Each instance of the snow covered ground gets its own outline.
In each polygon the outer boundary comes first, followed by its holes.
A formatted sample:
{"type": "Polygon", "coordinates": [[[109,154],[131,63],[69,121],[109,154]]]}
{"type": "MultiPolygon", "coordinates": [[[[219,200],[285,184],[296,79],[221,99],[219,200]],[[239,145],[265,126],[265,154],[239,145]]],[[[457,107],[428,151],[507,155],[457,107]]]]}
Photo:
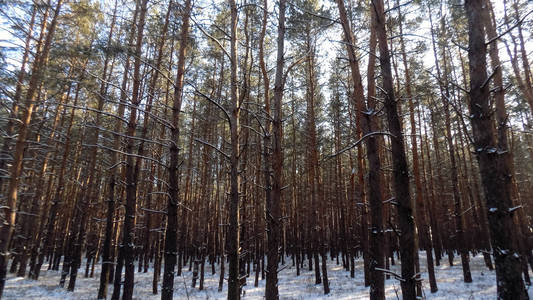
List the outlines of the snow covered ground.
{"type": "MultiPolygon", "coordinates": [[[[331,291],[330,295],[323,295],[322,285],[314,285],[314,272],[304,268],[300,276],[295,276],[296,271],[288,259],[289,265],[280,272],[280,279],[279,286],[281,299],[294,300],[337,299],[341,300],[354,299],[368,299],[370,289],[364,287],[362,264],[361,260],[356,261],[356,278],[350,278],[349,273],[344,270],[341,265],[336,265],[335,261],[328,260],[328,274],[330,282],[331,291]]],[[[495,271],[490,271],[485,267],[481,254],[471,258],[471,265],[473,282],[468,284],[464,283],[462,277],[462,271],[459,259],[456,257],[454,266],[450,267],[444,258],[441,262],[441,266],[435,268],[439,292],[430,294],[429,284],[425,267],[425,253],[421,252],[420,257],[423,274],[424,292],[427,299],[496,299],[495,271]]],[[[36,281],[22,278],[16,278],[13,274],[9,274],[4,293],[4,299],[83,300],[96,298],[99,281],[99,272],[95,271],[95,278],[83,278],[83,271],[79,274],[75,292],[68,292],[58,286],[60,275],[59,271],[47,271],[43,269],[40,280],[36,281]]],[[[184,276],[176,277],[174,299],[226,299],[226,283],[223,292],[217,292],[219,274],[211,275],[211,267],[206,265],[206,276],[203,291],[191,288],[192,273],[185,268],[184,276]]],[[[152,295],[152,269],[147,273],[135,273],[135,282],[134,299],[160,299],[160,295],[152,295]]],[[[253,286],[253,274],[248,280],[248,285],[244,288],[246,293],[243,299],[264,299],[265,280],[260,280],[258,288],[253,286]]],[[[397,294],[401,300],[401,289],[398,281],[390,278],[386,283],[386,299],[397,299],[397,294]]],[[[533,289],[528,287],[529,296],[533,299],[533,289]]],[[[391,270],[399,273],[399,266],[395,265],[391,270]]],[[[109,286],[109,296],[113,287],[109,286]]]]}

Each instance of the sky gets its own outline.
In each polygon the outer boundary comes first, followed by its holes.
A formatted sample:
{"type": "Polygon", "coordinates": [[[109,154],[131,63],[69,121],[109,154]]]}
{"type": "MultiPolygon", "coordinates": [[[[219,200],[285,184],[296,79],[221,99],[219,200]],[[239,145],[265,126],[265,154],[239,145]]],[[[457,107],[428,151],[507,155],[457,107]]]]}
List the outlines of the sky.
{"type": "MultiPolygon", "coordinates": [[[[321,77],[319,81],[322,86],[326,86],[331,70],[330,65],[332,60],[337,59],[339,55],[346,58],[344,45],[340,42],[342,38],[340,25],[330,26],[330,27],[321,34],[318,40],[318,54],[320,58],[321,77]]],[[[434,62],[431,43],[429,18],[423,18],[423,21],[419,24],[416,32],[412,32],[409,28],[404,28],[404,32],[411,34],[405,36],[406,42],[425,41],[427,46],[427,52],[419,54],[425,68],[429,70],[433,68],[434,62]]],[[[15,16],[20,16],[28,13],[17,9],[7,9],[8,15],[0,13],[0,47],[18,47],[22,49],[24,44],[24,40],[16,38],[12,33],[9,25],[9,18],[15,16]]],[[[13,51],[8,62],[8,70],[13,71],[18,70],[20,63],[20,58],[22,50],[19,51],[13,51]]],[[[408,19],[412,19],[417,16],[425,13],[416,11],[416,7],[413,5],[402,7],[402,13],[408,19]]],[[[496,12],[497,18],[499,24],[503,23],[503,1],[497,0],[492,0],[496,12]]],[[[329,6],[332,10],[332,15],[337,15],[336,7],[332,1],[321,0],[319,5],[329,6]]],[[[367,43],[366,31],[363,35],[356,33],[356,37],[360,43],[366,47],[367,43]]],[[[361,70],[364,76],[367,57],[363,51],[361,51],[361,70]]],[[[508,61],[508,55],[500,42],[500,57],[503,62],[508,61]]],[[[114,1],[112,0],[100,0],[104,2],[103,6],[110,10],[112,9],[114,1]],[[113,2],[108,5],[104,4],[107,2],[113,2]]],[[[221,1],[217,0],[213,2],[209,1],[205,1],[197,2],[197,5],[208,6],[221,1]]],[[[270,24],[272,30],[276,30],[276,20],[274,16],[270,16],[270,24]]],[[[212,20],[197,15],[196,19],[207,24],[212,20]]],[[[527,12],[533,11],[533,1],[528,1],[527,12]]],[[[322,89],[325,99],[329,99],[329,92],[327,88],[322,89]]],[[[528,39],[527,48],[533,50],[533,41],[528,39]]],[[[269,9],[271,12],[274,8],[274,1],[269,1],[269,9]]],[[[526,21],[533,21],[533,13],[527,16],[526,21]]],[[[390,13],[397,17],[397,10],[390,13]]],[[[290,45],[286,43],[287,51],[290,51],[290,45]]],[[[506,28],[499,28],[500,33],[506,28]]],[[[269,62],[271,68],[274,62],[269,62]]],[[[275,54],[274,52],[271,56],[272,60],[275,54]]],[[[404,4],[406,0],[400,1],[404,4]]],[[[149,1],[154,4],[153,0],[149,1]]]]}

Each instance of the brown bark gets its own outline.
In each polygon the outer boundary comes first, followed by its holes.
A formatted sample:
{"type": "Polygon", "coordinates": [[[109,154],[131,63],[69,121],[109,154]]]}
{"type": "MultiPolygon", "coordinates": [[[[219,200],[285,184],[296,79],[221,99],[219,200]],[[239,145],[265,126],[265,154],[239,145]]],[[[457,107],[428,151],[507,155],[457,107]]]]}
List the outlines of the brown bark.
{"type": "Polygon", "coordinates": [[[468,21],[469,45],[468,49],[470,84],[469,103],[473,133],[475,151],[477,156],[487,206],[490,231],[496,265],[496,273],[498,297],[502,299],[528,299],[520,273],[520,262],[514,238],[514,226],[511,214],[509,210],[512,206],[511,193],[511,179],[509,175],[509,166],[505,157],[507,152],[499,148],[493,126],[493,117],[489,103],[489,91],[487,81],[486,48],[484,28],[478,24],[483,24],[483,9],[482,0],[468,0],[464,2],[468,21]]]}
{"type": "Polygon", "coordinates": [[[7,192],[7,198],[6,205],[3,211],[5,221],[0,229],[0,299],[5,285],[7,266],[7,255],[15,224],[17,204],[17,194],[18,186],[23,167],[23,160],[25,144],[34,107],[36,106],[37,92],[38,88],[41,84],[46,66],[47,58],[58,21],[60,11],[63,1],[59,0],[58,1],[54,10],[54,15],[50,23],[42,51],[36,55],[32,68],[32,74],[29,81],[28,88],[24,102],[26,108],[23,113],[17,139],[14,150],[13,161],[10,171],[10,179],[7,192]]]}
{"type": "MultiPolygon", "coordinates": [[[[15,130],[15,119],[18,118],[19,104],[23,91],[23,86],[26,75],[26,66],[30,52],[30,48],[32,39],[32,35],[35,23],[35,19],[37,10],[36,6],[32,4],[32,15],[28,27],[29,27],[26,35],[24,51],[21,62],[21,66],[17,76],[17,82],[14,96],[12,100],[12,106],[9,119],[6,125],[5,133],[6,137],[4,138],[2,148],[0,151],[0,172],[6,172],[7,174],[6,166],[9,156],[11,156],[10,151],[13,131],[15,130]]],[[[0,191],[3,191],[3,183],[4,177],[0,175],[0,191]]],[[[46,20],[45,16],[42,20],[46,20]]]]}
{"type": "Polygon", "coordinates": [[[230,0],[231,21],[230,46],[230,59],[231,63],[230,86],[231,110],[229,114],[230,136],[231,151],[230,158],[230,177],[229,214],[229,225],[227,237],[228,255],[229,260],[228,281],[228,291],[227,300],[236,300],[240,299],[239,260],[240,235],[239,230],[239,200],[240,194],[239,189],[240,185],[239,164],[239,158],[240,148],[239,144],[240,118],[240,101],[238,86],[238,80],[237,33],[237,21],[238,15],[237,6],[235,0],[230,0]]]}
{"type": "MultiPolygon", "coordinates": [[[[419,151],[417,143],[417,134],[415,118],[415,106],[413,102],[411,75],[409,69],[403,31],[403,23],[401,11],[401,7],[397,0],[399,19],[399,29],[401,53],[402,57],[405,76],[405,89],[408,102],[410,126],[411,129],[410,134],[412,154],[412,163],[413,167],[412,172],[414,177],[415,189],[416,225],[418,229],[419,233],[419,249],[424,249],[426,252],[427,264],[432,294],[438,290],[436,283],[434,271],[433,260],[432,240],[429,231],[429,226],[426,217],[426,209],[425,207],[427,199],[424,199],[421,179],[421,175],[419,163],[419,151]]],[[[420,276],[417,276],[417,280],[420,280],[420,276]]]]}
{"type": "MultiPolygon", "coordinates": [[[[371,213],[370,246],[370,262],[369,267],[370,275],[370,299],[385,299],[384,276],[382,270],[385,264],[384,259],[385,258],[383,245],[384,241],[383,222],[383,211],[382,207],[383,199],[381,188],[381,177],[380,173],[381,165],[378,148],[378,143],[377,139],[373,137],[366,138],[367,156],[369,162],[368,185],[370,209],[371,213]]],[[[372,120],[375,115],[373,112],[374,107],[372,98],[375,96],[375,82],[373,77],[375,61],[373,57],[369,60],[368,89],[368,106],[364,106],[364,93],[358,63],[354,46],[356,42],[349,24],[346,11],[343,0],[338,0],[337,3],[348,54],[352,80],[354,87],[354,91],[352,101],[354,107],[357,107],[356,111],[359,122],[365,135],[371,133],[377,122],[372,120]]],[[[375,48],[376,42],[375,27],[372,22],[371,35],[371,47],[375,48]]],[[[372,14],[372,21],[376,20],[372,14]]]]}
{"type": "Polygon", "coordinates": [[[139,166],[135,165],[133,155],[134,139],[137,123],[137,108],[140,103],[141,95],[141,64],[142,46],[144,35],[144,27],[148,0],[142,0],[137,6],[136,10],[139,10],[139,16],[137,26],[137,35],[134,53],[133,80],[130,113],[128,121],[126,133],[127,139],[126,146],[124,151],[127,155],[125,168],[126,196],[123,238],[123,245],[125,272],[123,294],[122,300],[131,300],[133,296],[134,280],[134,251],[136,218],[137,186],[139,166]]]}
{"type": "Polygon", "coordinates": [[[278,282],[278,272],[281,219],[281,186],[283,162],[282,143],[283,139],[282,132],[282,113],[281,109],[283,94],[284,81],[283,77],[284,59],[285,15],[286,4],[284,0],[279,1],[279,11],[277,45],[277,54],[273,106],[273,115],[270,115],[269,83],[267,70],[264,61],[264,54],[263,43],[266,30],[267,20],[267,1],[264,1],[263,26],[262,28],[260,50],[260,63],[264,82],[265,104],[265,111],[267,114],[267,123],[264,141],[264,155],[266,190],[266,210],[268,247],[267,254],[267,271],[265,295],[266,299],[273,300],[279,299],[278,282]],[[273,142],[269,139],[273,131],[273,142]],[[272,147],[272,159],[269,152],[272,147]],[[272,184],[270,183],[272,175],[272,184]],[[273,172],[271,176],[271,169],[273,172]]]}
{"type": "MultiPolygon", "coordinates": [[[[115,207],[114,188],[115,190],[115,166],[117,158],[117,154],[112,151],[111,154],[111,165],[112,169],[107,174],[109,182],[108,187],[106,220],[104,238],[102,258],[102,264],[100,276],[100,282],[97,299],[106,299],[107,293],[107,286],[110,276],[110,270],[112,267],[111,255],[113,224],[113,219],[115,207]]],[[[110,48],[116,21],[117,0],[115,1],[112,20],[111,21],[107,44],[110,48]]],[[[107,93],[108,84],[102,81],[100,88],[100,97],[106,97],[107,93]]],[[[109,61],[109,57],[107,55],[104,62],[103,77],[105,81],[109,61]]],[[[120,142],[119,136],[115,134],[113,148],[117,149],[120,142]]],[[[119,117],[122,117],[124,110],[124,106],[120,105],[118,112],[119,117]]],[[[121,126],[119,118],[116,121],[115,128],[117,133],[121,126]]]]}
{"type": "Polygon", "coordinates": [[[416,299],[416,293],[415,288],[416,284],[414,267],[415,263],[415,233],[414,225],[413,205],[409,189],[409,174],[403,139],[403,132],[401,123],[398,112],[394,91],[390,55],[387,42],[387,35],[385,26],[386,22],[383,4],[383,0],[373,0],[371,8],[375,14],[375,20],[380,56],[381,73],[383,78],[383,87],[385,99],[384,107],[385,106],[389,130],[392,135],[390,140],[392,151],[393,175],[393,184],[396,195],[398,224],[401,233],[400,237],[401,271],[402,280],[401,284],[403,299],[416,299]]]}
{"type": "MultiPolygon", "coordinates": [[[[496,114],[497,143],[501,151],[508,152],[503,154],[511,180],[512,191],[511,198],[514,199],[513,207],[518,207],[522,205],[516,185],[512,149],[508,140],[508,116],[505,103],[505,90],[503,84],[503,80],[501,64],[498,51],[498,40],[493,40],[489,46],[489,53],[493,75],[494,95],[496,114]]],[[[522,256],[520,257],[526,282],[530,281],[527,269],[526,257],[531,254],[531,250],[529,246],[528,236],[522,235],[530,230],[527,227],[523,212],[523,208],[519,208],[518,214],[514,216],[515,220],[515,228],[517,229],[516,242],[522,256]]],[[[487,9],[483,10],[486,33],[488,38],[498,36],[495,29],[496,23],[492,7],[490,1],[485,0],[487,9]]],[[[531,86],[531,82],[529,79],[529,70],[525,70],[526,84],[531,86]]],[[[527,63],[527,54],[522,52],[522,61],[527,63]]],[[[519,24],[519,35],[523,47],[523,39],[521,29],[519,24]]]]}
{"type": "Polygon", "coordinates": [[[180,134],[180,112],[182,104],[186,54],[188,43],[189,27],[192,8],[192,4],[191,0],[186,0],[182,17],[183,23],[180,36],[180,43],[178,55],[178,64],[174,90],[174,99],[172,109],[172,119],[171,138],[169,147],[170,155],[170,163],[168,168],[169,176],[167,208],[167,224],[165,233],[164,258],[164,266],[163,281],[161,299],[166,300],[172,299],[174,286],[174,271],[176,263],[177,245],[178,211],[178,205],[180,201],[179,192],[179,150],[178,146],[180,134]]]}

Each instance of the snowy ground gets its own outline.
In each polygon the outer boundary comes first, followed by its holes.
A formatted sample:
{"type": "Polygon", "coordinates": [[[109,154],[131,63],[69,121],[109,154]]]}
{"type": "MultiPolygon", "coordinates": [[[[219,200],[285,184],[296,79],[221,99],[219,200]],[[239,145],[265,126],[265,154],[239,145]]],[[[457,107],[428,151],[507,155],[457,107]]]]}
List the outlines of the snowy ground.
{"type": "MultiPolygon", "coordinates": [[[[330,282],[331,291],[330,295],[323,295],[322,285],[314,285],[314,273],[306,268],[302,269],[301,276],[295,277],[296,271],[288,259],[289,266],[281,271],[279,286],[281,299],[294,300],[337,299],[341,300],[354,299],[368,299],[369,289],[364,287],[362,268],[362,261],[356,261],[356,278],[350,278],[349,273],[334,261],[328,260],[328,274],[330,282]]],[[[468,284],[463,282],[460,261],[456,258],[454,267],[450,267],[444,258],[441,262],[441,266],[435,268],[439,292],[431,294],[429,290],[429,284],[425,267],[425,253],[421,252],[420,257],[423,272],[424,292],[427,299],[496,299],[495,273],[486,269],[481,255],[471,258],[471,265],[473,282],[468,284]]],[[[83,271],[79,274],[75,292],[70,293],[58,286],[60,275],[59,271],[46,271],[44,268],[39,281],[17,278],[10,274],[6,283],[4,294],[4,299],[22,299],[75,300],[96,299],[99,281],[98,271],[93,278],[83,278],[83,271]]],[[[226,299],[227,284],[222,292],[217,292],[219,274],[211,275],[211,267],[206,265],[205,290],[191,289],[192,272],[188,272],[188,268],[184,269],[184,276],[176,277],[174,299],[226,299]]],[[[147,273],[135,273],[135,282],[134,299],[160,299],[160,295],[152,295],[152,275],[151,270],[147,273]]],[[[253,286],[253,276],[249,276],[248,285],[244,287],[246,293],[243,299],[264,299],[264,293],[265,281],[261,279],[257,288],[253,286]]],[[[386,283],[386,299],[401,299],[401,289],[398,281],[390,278],[386,283]]],[[[533,300],[533,289],[528,288],[529,295],[533,300]]],[[[393,266],[392,270],[399,273],[399,266],[393,266]]],[[[109,286],[109,296],[113,287],[109,286]]]]}

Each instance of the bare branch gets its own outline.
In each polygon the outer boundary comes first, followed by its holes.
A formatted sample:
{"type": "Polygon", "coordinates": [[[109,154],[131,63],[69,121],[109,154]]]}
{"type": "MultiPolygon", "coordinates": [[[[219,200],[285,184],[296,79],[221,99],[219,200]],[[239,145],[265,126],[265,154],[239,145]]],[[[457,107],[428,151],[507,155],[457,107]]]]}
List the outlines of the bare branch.
{"type": "Polygon", "coordinates": [[[488,45],[495,41],[499,39],[503,36],[511,31],[515,28],[522,24],[526,17],[533,12],[533,9],[526,14],[518,21],[512,26],[500,34],[490,39],[484,44],[488,45]]]}
{"type": "Polygon", "coordinates": [[[353,144],[327,157],[328,159],[333,158],[345,152],[354,148],[367,138],[372,136],[379,135],[387,135],[395,138],[395,136],[390,133],[386,132],[377,131],[375,132],[371,132],[367,134],[366,134],[358,140],[353,144]]]}
{"type": "Polygon", "coordinates": [[[197,87],[192,84],[193,83],[187,82],[187,84],[194,88],[195,93],[201,96],[207,100],[212,103],[224,112],[225,115],[230,125],[231,123],[231,118],[229,112],[219,103],[215,101],[210,97],[206,95],[196,88],[197,87]]]}
{"type": "Polygon", "coordinates": [[[190,20],[192,21],[203,34],[215,42],[220,48],[224,53],[230,60],[231,62],[231,56],[229,52],[225,49],[219,40],[211,35],[205,31],[201,24],[200,24],[191,16],[190,20]]]}
{"type": "Polygon", "coordinates": [[[200,143],[210,147],[217,151],[218,153],[222,154],[225,158],[229,160],[230,158],[230,156],[217,147],[205,141],[201,140],[197,138],[194,138],[194,140],[200,143]]]}

